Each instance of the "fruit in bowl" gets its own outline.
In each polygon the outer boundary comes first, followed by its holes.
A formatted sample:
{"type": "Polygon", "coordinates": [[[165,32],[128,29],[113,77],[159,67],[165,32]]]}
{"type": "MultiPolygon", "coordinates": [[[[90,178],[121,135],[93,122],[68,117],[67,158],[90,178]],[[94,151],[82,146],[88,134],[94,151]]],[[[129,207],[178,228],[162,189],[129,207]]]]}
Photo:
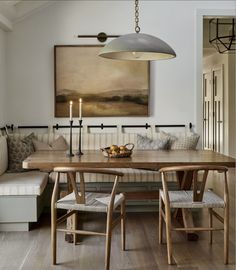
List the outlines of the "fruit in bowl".
{"type": "Polygon", "coordinates": [[[105,155],[103,156],[110,157],[119,158],[126,157],[130,157],[132,153],[133,147],[134,149],[134,144],[130,143],[123,145],[119,146],[115,145],[108,146],[110,147],[101,148],[102,152],[105,155]]]}
{"type": "Polygon", "coordinates": [[[129,151],[126,146],[122,145],[123,146],[119,146],[120,153],[122,151],[126,152],[124,151],[129,151]]]}
{"type": "Polygon", "coordinates": [[[116,145],[111,145],[110,148],[111,151],[114,152],[119,152],[119,147],[116,145]]]}

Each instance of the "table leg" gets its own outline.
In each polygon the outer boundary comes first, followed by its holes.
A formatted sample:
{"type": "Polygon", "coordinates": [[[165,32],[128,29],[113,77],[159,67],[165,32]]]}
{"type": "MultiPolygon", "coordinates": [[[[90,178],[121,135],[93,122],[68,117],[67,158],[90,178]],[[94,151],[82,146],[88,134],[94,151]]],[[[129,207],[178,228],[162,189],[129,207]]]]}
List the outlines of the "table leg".
{"type": "MultiPolygon", "coordinates": [[[[193,217],[192,214],[191,209],[176,209],[175,213],[174,214],[174,218],[175,218],[185,227],[194,227],[193,217]]],[[[192,172],[187,172],[185,176],[184,173],[185,172],[177,172],[177,176],[180,189],[187,190],[191,189],[193,174],[192,172]]],[[[189,241],[196,241],[198,240],[198,236],[195,231],[190,231],[186,233],[189,241]]]]}
{"type": "MultiPolygon", "coordinates": [[[[72,191],[73,193],[73,190],[69,175],[67,173],[67,194],[71,193],[72,191]]],[[[69,243],[73,243],[74,241],[74,237],[72,233],[65,233],[65,241],[67,241],[69,243]]],[[[73,223],[73,218],[71,215],[68,219],[67,217],[66,225],[67,229],[72,229],[73,223]]]]}

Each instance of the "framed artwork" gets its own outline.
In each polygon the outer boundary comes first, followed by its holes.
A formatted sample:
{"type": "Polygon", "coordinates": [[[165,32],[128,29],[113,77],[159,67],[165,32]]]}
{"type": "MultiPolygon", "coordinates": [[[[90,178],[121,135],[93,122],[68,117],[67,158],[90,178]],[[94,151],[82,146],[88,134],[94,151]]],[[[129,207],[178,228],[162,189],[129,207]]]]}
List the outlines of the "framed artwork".
{"type": "Polygon", "coordinates": [[[79,98],[83,98],[83,117],[89,117],[138,116],[148,116],[149,82],[149,61],[125,61],[106,59],[98,56],[101,46],[93,45],[83,45],[79,46],[69,45],[54,46],[55,84],[55,117],[69,117],[69,101],[73,100],[73,117],[79,117],[79,98]]]}

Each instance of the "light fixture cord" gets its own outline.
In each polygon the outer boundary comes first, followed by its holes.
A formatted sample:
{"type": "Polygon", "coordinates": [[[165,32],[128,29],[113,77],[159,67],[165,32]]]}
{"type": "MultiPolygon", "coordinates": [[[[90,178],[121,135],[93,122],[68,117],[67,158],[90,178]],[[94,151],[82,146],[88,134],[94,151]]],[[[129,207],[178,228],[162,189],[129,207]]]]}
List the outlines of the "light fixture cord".
{"type": "Polygon", "coordinates": [[[139,23],[139,0],[135,0],[135,32],[138,33],[139,33],[141,29],[140,30],[139,23]]]}

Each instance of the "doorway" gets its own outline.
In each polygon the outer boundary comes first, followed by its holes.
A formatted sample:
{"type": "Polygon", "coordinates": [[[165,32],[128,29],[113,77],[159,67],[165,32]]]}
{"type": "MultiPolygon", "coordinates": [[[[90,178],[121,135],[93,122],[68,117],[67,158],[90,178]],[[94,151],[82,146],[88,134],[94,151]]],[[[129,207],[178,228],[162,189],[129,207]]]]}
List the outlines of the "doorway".
{"type": "MultiPolygon", "coordinates": [[[[213,150],[224,154],[228,154],[234,156],[236,155],[235,150],[235,143],[230,138],[231,134],[235,134],[235,66],[235,52],[230,52],[221,53],[209,42],[210,32],[210,23],[213,17],[204,17],[203,22],[203,60],[202,83],[202,101],[203,121],[202,125],[203,129],[203,148],[213,150]]],[[[228,21],[231,17],[226,17],[228,21]]],[[[229,33],[225,33],[226,36],[229,33]]]]}
{"type": "Polygon", "coordinates": [[[204,149],[210,149],[219,152],[223,153],[224,149],[224,139],[223,135],[224,125],[224,86],[223,82],[224,78],[224,65],[219,65],[217,66],[213,66],[209,69],[203,71],[203,143],[204,149]]]}

